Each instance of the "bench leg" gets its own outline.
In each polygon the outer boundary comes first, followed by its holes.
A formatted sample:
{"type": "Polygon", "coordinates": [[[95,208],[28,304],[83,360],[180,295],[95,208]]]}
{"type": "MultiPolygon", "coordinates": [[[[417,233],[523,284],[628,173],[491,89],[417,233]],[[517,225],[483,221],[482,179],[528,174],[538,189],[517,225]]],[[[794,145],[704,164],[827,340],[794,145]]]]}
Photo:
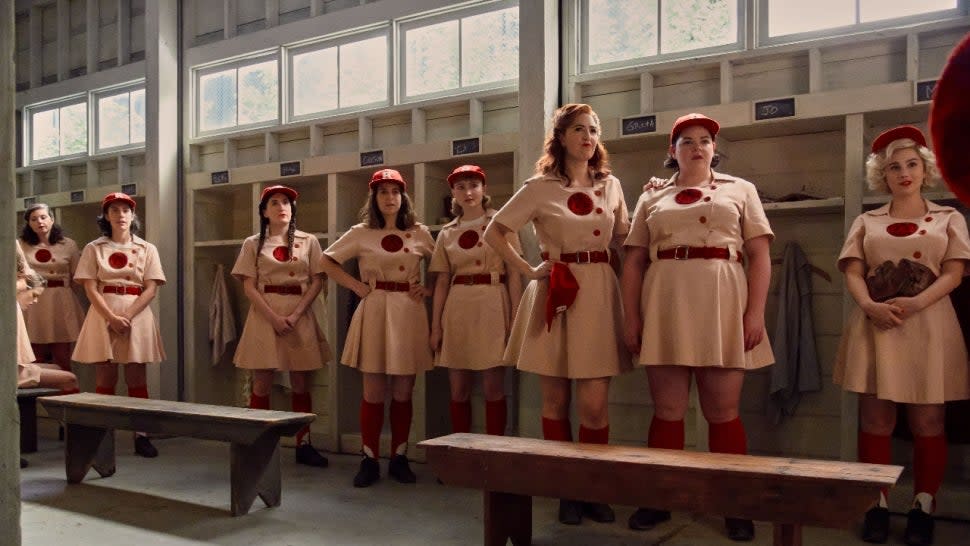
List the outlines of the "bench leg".
{"type": "Polygon", "coordinates": [[[233,516],[245,515],[258,495],[269,508],[281,505],[281,485],[279,435],[275,434],[267,434],[251,445],[231,444],[231,512],[233,516]]]}
{"type": "Polygon", "coordinates": [[[33,453],[37,451],[37,431],[36,400],[35,396],[28,398],[18,398],[18,405],[20,420],[20,449],[21,453],[33,453]]]}
{"type": "Polygon", "coordinates": [[[114,430],[110,429],[96,428],[73,424],[67,424],[66,428],[65,449],[65,460],[67,479],[69,483],[80,483],[91,468],[95,469],[101,477],[109,477],[115,473],[116,466],[115,461],[114,430]]]}
{"type": "Polygon", "coordinates": [[[774,523],[774,533],[773,546],[802,546],[802,526],[799,524],[788,524],[774,523]]]}
{"type": "Polygon", "coordinates": [[[510,538],[514,546],[527,546],[531,545],[532,529],[532,497],[499,492],[483,491],[484,529],[484,546],[505,546],[510,538]]]}

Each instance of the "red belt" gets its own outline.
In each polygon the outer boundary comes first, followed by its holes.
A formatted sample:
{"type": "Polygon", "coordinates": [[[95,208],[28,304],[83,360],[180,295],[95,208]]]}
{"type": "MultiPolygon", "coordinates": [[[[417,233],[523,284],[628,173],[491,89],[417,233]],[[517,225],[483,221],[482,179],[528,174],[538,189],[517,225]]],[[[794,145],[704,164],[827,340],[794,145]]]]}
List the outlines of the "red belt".
{"type": "MultiPolygon", "coordinates": [[[[453,285],[481,285],[492,284],[492,274],[472,274],[470,275],[457,275],[453,277],[453,285]]],[[[498,282],[503,283],[506,281],[507,277],[505,274],[501,274],[498,278],[498,282]]]]}
{"type": "Polygon", "coordinates": [[[404,282],[396,282],[376,281],[375,286],[376,289],[381,290],[399,292],[408,292],[411,286],[410,283],[404,282]]]}
{"type": "MultiPolygon", "coordinates": [[[[567,263],[585,264],[609,262],[609,255],[608,251],[579,251],[571,253],[561,253],[559,256],[559,261],[567,263]]],[[[543,251],[542,256],[544,260],[549,259],[549,254],[543,251]]]]}
{"type": "Polygon", "coordinates": [[[46,285],[46,286],[50,288],[53,287],[64,287],[66,283],[62,280],[58,279],[53,279],[55,280],[47,280],[46,285]]]}
{"type": "MultiPolygon", "coordinates": [[[[698,259],[723,259],[728,260],[732,259],[731,253],[729,249],[724,247],[706,247],[678,246],[657,251],[657,259],[673,259],[677,260],[698,259]]],[[[736,256],[737,261],[741,262],[743,258],[739,250],[736,256]]]]}
{"type": "Polygon", "coordinates": [[[103,285],[101,291],[106,294],[129,295],[139,296],[142,292],[142,287],[138,286],[107,285],[103,285]]]}
{"type": "Polygon", "coordinates": [[[302,295],[302,289],[301,285],[263,285],[263,293],[272,293],[286,295],[302,295]]]}

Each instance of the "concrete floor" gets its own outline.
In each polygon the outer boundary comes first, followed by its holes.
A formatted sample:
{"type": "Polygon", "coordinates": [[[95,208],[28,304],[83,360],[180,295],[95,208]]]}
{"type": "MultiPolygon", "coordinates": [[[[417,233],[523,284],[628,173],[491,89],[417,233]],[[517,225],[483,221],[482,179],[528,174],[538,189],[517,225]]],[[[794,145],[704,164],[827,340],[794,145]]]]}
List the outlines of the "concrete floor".
{"type": "MultiPolygon", "coordinates": [[[[416,485],[404,485],[385,479],[369,489],[355,489],[350,484],[360,459],[355,456],[329,454],[331,468],[315,469],[295,465],[292,449],[282,449],[283,502],[281,507],[267,510],[257,498],[250,514],[235,518],[229,516],[228,444],[181,438],[155,440],[161,456],[151,461],[133,456],[123,432],[118,435],[117,474],[104,480],[91,471],[83,484],[68,485],[63,474],[63,444],[51,438],[40,438],[40,451],[26,456],[32,466],[21,472],[23,545],[149,545],[153,544],[298,545],[469,545],[482,544],[481,493],[438,485],[426,465],[412,464],[419,480],[416,485]]],[[[672,521],[646,533],[627,530],[625,521],[634,508],[615,506],[618,522],[611,524],[584,523],[576,528],[556,523],[557,502],[540,498],[534,500],[534,545],[694,545],[715,546],[735,544],[723,537],[721,519],[710,516],[676,512],[672,521]]],[[[806,545],[860,545],[856,531],[807,528],[803,537],[806,545]]],[[[936,545],[970,544],[970,522],[938,521],[936,545]]],[[[771,525],[759,522],[755,544],[771,544],[771,525]]],[[[892,544],[899,544],[906,518],[892,517],[892,544]]],[[[893,496],[893,509],[905,510],[906,485],[893,496]]],[[[963,515],[970,512],[970,506],[962,506],[963,515]]]]}

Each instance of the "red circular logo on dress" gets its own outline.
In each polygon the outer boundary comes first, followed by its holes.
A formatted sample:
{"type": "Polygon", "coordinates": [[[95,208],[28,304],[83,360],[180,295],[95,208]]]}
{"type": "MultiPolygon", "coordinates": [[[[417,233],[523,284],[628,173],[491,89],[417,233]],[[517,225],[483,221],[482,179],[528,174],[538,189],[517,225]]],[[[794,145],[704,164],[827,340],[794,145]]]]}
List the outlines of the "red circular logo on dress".
{"type": "Polygon", "coordinates": [[[675,202],[682,205],[686,205],[691,204],[699,200],[703,195],[700,190],[693,188],[689,188],[681,191],[675,196],[675,202]]]}
{"type": "Polygon", "coordinates": [[[381,241],[381,246],[385,251],[390,252],[395,252],[399,251],[404,247],[404,243],[401,237],[397,235],[386,235],[381,241]]]}
{"type": "Polygon", "coordinates": [[[128,263],[128,259],[125,253],[119,252],[113,252],[108,258],[108,262],[111,267],[115,269],[120,269],[125,267],[128,263]]]}
{"type": "Polygon", "coordinates": [[[279,246],[273,249],[273,256],[276,260],[280,262],[284,262],[289,261],[290,257],[290,253],[288,247],[279,246]]]}
{"type": "Polygon", "coordinates": [[[479,240],[479,236],[477,232],[472,230],[465,230],[459,238],[458,242],[460,247],[467,250],[473,248],[479,240]]]}
{"type": "Polygon", "coordinates": [[[51,260],[53,254],[49,250],[45,249],[40,249],[35,252],[35,257],[36,261],[41,263],[45,263],[51,260]]]}
{"type": "Polygon", "coordinates": [[[887,226],[886,231],[891,235],[895,237],[906,237],[915,233],[918,231],[918,225],[911,222],[897,222],[899,223],[894,223],[887,226]]]}
{"type": "Polygon", "coordinates": [[[587,194],[578,192],[572,194],[567,201],[567,205],[570,211],[577,215],[585,216],[591,213],[593,209],[593,201],[587,194]]]}

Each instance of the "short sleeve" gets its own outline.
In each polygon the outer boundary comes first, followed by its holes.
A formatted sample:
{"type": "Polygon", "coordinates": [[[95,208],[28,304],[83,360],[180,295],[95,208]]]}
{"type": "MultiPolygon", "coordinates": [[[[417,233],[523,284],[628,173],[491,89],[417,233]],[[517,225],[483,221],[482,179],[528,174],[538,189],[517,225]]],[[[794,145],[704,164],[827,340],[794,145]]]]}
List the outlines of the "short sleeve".
{"type": "Polygon", "coordinates": [[[147,247],[147,253],[145,266],[144,279],[147,280],[154,280],[160,285],[165,284],[166,280],[161,264],[159,255],[156,246],[148,242],[147,247]]]}
{"type": "Polygon", "coordinates": [[[513,231],[517,231],[522,228],[525,224],[532,220],[534,214],[537,201],[535,197],[536,187],[535,185],[527,183],[514,194],[510,199],[498,212],[493,218],[492,221],[503,225],[513,231]]]}
{"type": "Polygon", "coordinates": [[[75,273],[77,268],[80,255],[80,252],[75,241],[71,239],[65,239],[64,243],[67,249],[69,264],[69,271],[72,277],[75,273]]]}
{"type": "Polygon", "coordinates": [[[638,200],[631,224],[629,232],[624,243],[625,246],[632,246],[649,248],[650,244],[650,235],[648,226],[646,221],[647,199],[648,193],[644,193],[638,200]]]}
{"type": "Polygon", "coordinates": [[[617,195],[617,202],[614,209],[614,218],[613,235],[616,236],[626,235],[630,230],[630,218],[628,209],[625,200],[621,184],[618,179],[613,178],[614,190],[617,195]]]}
{"type": "Polygon", "coordinates": [[[256,262],[257,258],[256,253],[256,240],[253,238],[247,238],[243,243],[236,261],[231,272],[232,276],[241,281],[247,277],[257,279],[258,275],[256,262]]]}
{"type": "Polygon", "coordinates": [[[84,248],[78,261],[77,267],[74,273],[74,280],[79,283],[84,280],[97,280],[98,276],[98,267],[96,253],[96,246],[93,242],[87,244],[84,248]]]}
{"type": "MultiPolygon", "coordinates": [[[[970,236],[968,236],[968,231],[966,221],[962,214],[955,212],[948,215],[947,236],[947,248],[942,261],[951,260],[970,260],[970,236]]],[[[965,267],[965,274],[970,274],[970,270],[965,267]]]]}
{"type": "Polygon", "coordinates": [[[345,233],[336,241],[329,246],[323,253],[337,262],[337,263],[342,264],[349,259],[356,257],[359,253],[359,243],[360,235],[364,234],[359,230],[367,229],[360,224],[352,227],[349,231],[345,233]]]}
{"type": "Polygon", "coordinates": [[[744,184],[744,207],[741,220],[742,236],[743,240],[746,241],[765,235],[769,236],[769,240],[774,239],[774,234],[771,228],[763,206],[757,193],[756,187],[749,182],[744,184]]]}
{"type": "Polygon", "coordinates": [[[316,236],[308,233],[308,250],[307,257],[309,261],[308,265],[311,276],[323,275],[324,271],[322,265],[323,252],[319,241],[316,236]]]}
{"type": "Polygon", "coordinates": [[[450,264],[445,247],[444,240],[446,236],[447,230],[443,229],[438,234],[435,246],[428,268],[428,272],[450,273],[451,269],[450,264]]]}
{"type": "Polygon", "coordinates": [[[423,224],[419,224],[416,229],[416,234],[418,246],[418,249],[422,256],[426,258],[430,258],[435,250],[435,242],[429,228],[423,224]]]}
{"type": "Polygon", "coordinates": [[[864,244],[865,230],[865,224],[863,215],[859,215],[853,222],[839,255],[837,264],[840,271],[844,272],[848,264],[848,260],[855,258],[865,262],[864,244]]]}

